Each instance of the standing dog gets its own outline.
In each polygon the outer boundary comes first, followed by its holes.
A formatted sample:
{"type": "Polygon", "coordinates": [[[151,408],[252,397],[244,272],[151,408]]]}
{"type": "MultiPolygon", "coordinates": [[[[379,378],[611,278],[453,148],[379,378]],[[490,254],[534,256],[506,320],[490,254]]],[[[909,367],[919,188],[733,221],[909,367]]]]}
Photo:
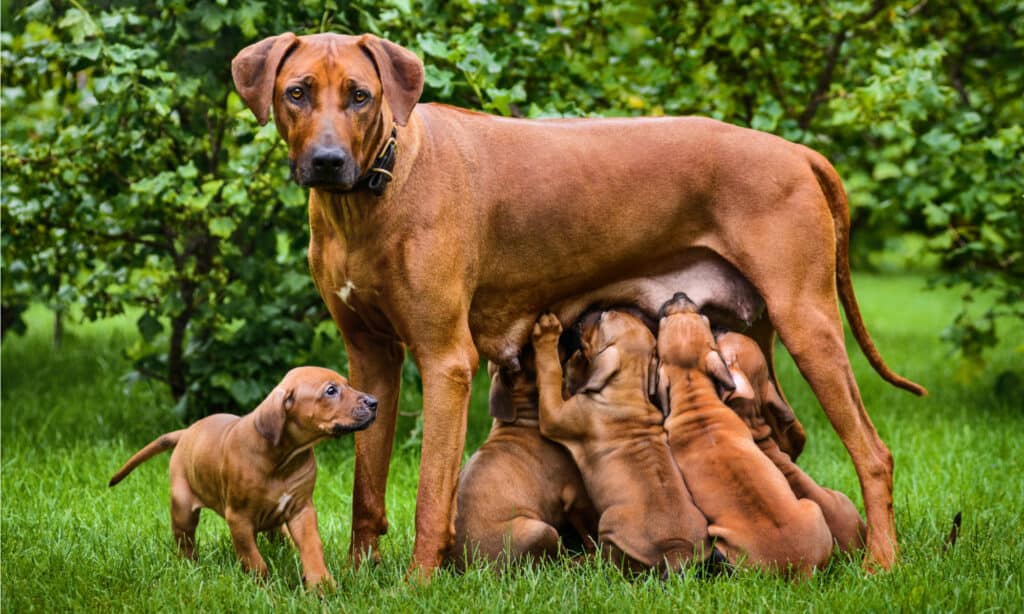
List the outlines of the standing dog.
{"type": "Polygon", "coordinates": [[[736,385],[736,390],[726,395],[726,404],[745,421],[756,444],[784,475],[796,497],[813,501],[821,508],[836,545],[842,550],[848,552],[863,547],[866,528],[855,506],[845,494],[820,486],[794,463],[790,456],[781,450],[773,435],[774,426],[766,422],[766,416],[794,415],[792,411],[778,393],[769,373],[765,358],[757,344],[750,338],[736,332],[728,332],[716,336],[716,342],[736,385]]]}
{"type": "Polygon", "coordinates": [[[562,374],[557,347],[561,326],[555,315],[543,315],[533,331],[542,435],[566,445],[576,463],[599,516],[598,529],[600,547],[608,557],[634,571],[656,568],[676,572],[698,555],[699,559],[712,555],[705,518],[695,506],[671,455],[662,422],[664,417],[647,396],[656,363],[654,337],[640,320],[623,312],[607,311],[590,327],[584,328],[581,342],[590,367],[587,381],[567,402],[562,400],[562,374]]]}
{"type": "Polygon", "coordinates": [[[796,498],[781,472],[758,448],[742,420],[719,399],[716,386],[732,391],[735,387],[731,375],[715,345],[708,320],[697,312],[696,306],[681,292],[663,307],[658,334],[658,391],[663,410],[669,411],[665,426],[673,455],[698,508],[707,517],[709,534],[730,562],[809,575],[827,562],[832,550],[832,537],[821,510],[813,501],[796,498]]]}
{"type": "Polygon", "coordinates": [[[576,465],[566,449],[541,435],[538,420],[538,395],[532,349],[528,345],[522,356],[522,371],[508,374],[492,362],[489,368],[491,373],[490,408],[494,423],[487,440],[466,463],[460,477],[455,525],[455,545],[452,554],[457,565],[461,566],[476,558],[500,562],[507,551],[513,560],[524,557],[538,558],[557,555],[562,546],[560,535],[566,531],[574,531],[586,546],[597,536],[597,518],[576,465]]]}
{"type": "MultiPolygon", "coordinates": [[[[440,563],[453,538],[453,509],[465,434],[470,388],[480,355],[512,368],[539,314],[556,305],[561,321],[573,321],[580,297],[607,287],[609,302],[630,304],[629,280],[656,277],[714,261],[726,262],[764,298],[768,315],[753,323],[758,342],[768,356],[776,330],[814,391],[852,458],[862,485],[869,526],[869,560],[888,568],[897,554],[892,505],[892,458],[867,415],[848,362],[837,301],[841,300],[854,335],[875,369],[888,381],[921,394],[923,389],[890,371],[875,348],[859,314],[848,267],[848,207],[843,187],[833,168],[820,154],[772,135],[701,118],[638,118],[523,120],[495,117],[438,104],[417,105],[424,83],[423,63],[410,51],[378,37],[323,34],[299,37],[287,32],[245,47],[231,62],[237,92],[263,125],[272,116],[288,148],[294,179],[310,189],[310,266],[314,281],[346,343],[354,384],[381,399],[380,420],[357,438],[351,551],[358,562],[387,530],[385,496],[405,348],[409,349],[423,377],[424,423],[412,571],[430,572],[440,563]]],[[[730,287],[717,281],[712,270],[707,287],[730,287]]]]}
{"type": "Polygon", "coordinates": [[[376,418],[377,400],[352,388],[341,375],[323,368],[303,367],[290,370],[281,382],[253,412],[241,417],[228,414],[215,414],[199,420],[187,428],[162,435],[134,455],[110,480],[110,487],[118,483],[140,464],[159,453],[173,449],[170,465],[172,527],[180,556],[195,559],[195,534],[201,508],[210,508],[227,520],[235,550],[245,570],[265,578],[269,570],[256,545],[256,533],[272,531],[284,526],[300,551],[304,581],[309,588],[335,585],[325,565],[312,498],[317,469],[312,447],[323,440],[366,428],[376,418]]]}

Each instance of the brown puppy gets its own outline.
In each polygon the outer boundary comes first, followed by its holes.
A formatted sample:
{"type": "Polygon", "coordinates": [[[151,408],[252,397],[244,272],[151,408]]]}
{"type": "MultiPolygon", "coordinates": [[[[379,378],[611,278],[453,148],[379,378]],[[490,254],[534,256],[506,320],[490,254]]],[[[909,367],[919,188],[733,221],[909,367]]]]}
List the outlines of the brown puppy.
{"type": "Polygon", "coordinates": [[[300,552],[306,587],[334,586],[334,581],[326,568],[312,499],[317,469],[312,447],[321,441],[368,427],[376,417],[377,400],[353,389],[339,373],[316,367],[299,367],[288,372],[281,382],[253,412],[241,417],[228,414],[213,414],[184,429],[162,435],[134,455],[109,481],[113,487],[140,464],[155,455],[173,448],[170,465],[172,527],[180,555],[195,560],[195,532],[201,508],[210,508],[227,520],[237,556],[246,570],[265,578],[269,570],[256,545],[256,534],[285,527],[300,552]]]}
{"type": "Polygon", "coordinates": [[[863,548],[866,526],[855,506],[845,494],[820,486],[794,463],[788,454],[781,450],[773,435],[774,426],[767,422],[766,417],[793,416],[792,410],[779,394],[769,374],[766,359],[755,341],[744,335],[733,332],[727,332],[716,336],[716,342],[736,385],[736,390],[726,395],[725,403],[746,422],[756,444],[784,475],[795,495],[816,502],[821,509],[837,546],[845,552],[863,548]]]}
{"type": "Polygon", "coordinates": [[[573,397],[562,402],[562,370],[558,360],[557,346],[561,325],[555,315],[542,315],[533,332],[539,394],[540,428],[543,435],[566,446],[579,468],[591,499],[600,515],[598,533],[604,555],[634,571],[656,568],[676,572],[695,558],[700,560],[712,554],[705,519],[695,506],[672,459],[662,422],[665,416],[650,402],[648,391],[655,364],[655,338],[640,320],[624,312],[608,311],[582,332],[583,351],[590,365],[588,379],[573,397]]]}
{"type": "Polygon", "coordinates": [[[820,508],[813,501],[796,498],[782,474],[757,446],[744,422],[719,399],[715,384],[729,390],[735,389],[730,373],[716,347],[709,324],[684,294],[679,293],[663,307],[658,336],[658,390],[663,408],[669,411],[665,426],[672,452],[697,505],[707,518],[709,533],[731,563],[810,575],[815,567],[821,567],[830,557],[832,538],[820,508]]]}
{"type": "Polygon", "coordinates": [[[576,465],[566,449],[541,435],[538,422],[536,375],[532,347],[526,347],[521,358],[522,371],[510,374],[493,363],[488,367],[491,375],[490,409],[494,422],[487,440],[468,460],[460,476],[455,522],[455,546],[451,554],[457,566],[464,566],[476,558],[504,562],[506,553],[514,560],[522,557],[537,558],[556,555],[561,547],[560,535],[567,530],[575,532],[586,547],[597,535],[597,518],[576,465]]]}
{"type": "MultiPolygon", "coordinates": [[[[921,394],[923,389],[889,371],[873,344],[858,311],[848,264],[849,212],[844,188],[833,167],[820,154],[772,135],[703,118],[604,118],[529,120],[495,117],[438,104],[417,104],[424,85],[423,63],[411,51],[372,35],[350,36],[327,33],[299,37],[287,32],[247,46],[231,62],[238,93],[262,124],[272,116],[288,147],[293,177],[309,190],[310,269],[321,295],[345,339],[354,385],[381,399],[380,420],[357,438],[351,550],[358,562],[387,530],[385,497],[405,349],[409,350],[423,377],[424,422],[412,571],[431,572],[451,544],[455,494],[462,457],[471,384],[480,355],[511,368],[539,315],[552,307],[565,323],[594,301],[593,291],[609,304],[635,304],[632,281],[696,270],[711,261],[730,265],[710,267],[701,288],[736,288],[734,273],[762,297],[768,314],[751,323],[767,356],[777,330],[849,452],[861,481],[868,518],[871,560],[888,568],[897,556],[892,507],[892,457],[868,418],[848,362],[838,302],[842,302],[854,336],[876,370],[888,381],[921,394]]],[[[707,299],[734,307],[729,293],[707,299]]]]}

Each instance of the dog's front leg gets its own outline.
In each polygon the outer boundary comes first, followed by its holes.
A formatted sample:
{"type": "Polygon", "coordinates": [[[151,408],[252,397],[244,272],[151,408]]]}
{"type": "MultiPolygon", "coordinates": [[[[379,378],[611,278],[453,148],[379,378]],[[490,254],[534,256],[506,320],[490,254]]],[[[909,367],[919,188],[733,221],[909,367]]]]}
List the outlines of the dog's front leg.
{"type": "Polygon", "coordinates": [[[440,348],[430,343],[412,345],[413,351],[423,378],[423,433],[416,515],[416,536],[410,575],[428,577],[441,562],[454,540],[454,503],[466,432],[468,408],[472,380],[478,366],[478,355],[467,328],[461,328],[463,332],[451,346],[440,348]]]}
{"type": "Polygon", "coordinates": [[[249,517],[228,507],[225,514],[225,518],[228,524],[235,552],[245,570],[255,575],[257,579],[264,580],[269,576],[269,570],[262,556],[257,547],[255,529],[249,517]]]}
{"type": "Polygon", "coordinates": [[[326,567],[321,539],[319,534],[316,513],[314,505],[310,503],[288,521],[289,532],[299,551],[302,567],[304,583],[307,589],[321,590],[325,589],[332,590],[336,588],[336,584],[326,567]]]}
{"type": "Polygon", "coordinates": [[[385,503],[388,474],[394,439],[404,351],[402,344],[395,340],[370,336],[355,327],[345,327],[344,332],[350,367],[350,382],[354,388],[367,392],[378,399],[377,418],[372,426],[355,434],[355,448],[356,456],[352,506],[352,532],[349,552],[357,566],[367,557],[379,561],[378,539],[388,530],[385,503]]]}

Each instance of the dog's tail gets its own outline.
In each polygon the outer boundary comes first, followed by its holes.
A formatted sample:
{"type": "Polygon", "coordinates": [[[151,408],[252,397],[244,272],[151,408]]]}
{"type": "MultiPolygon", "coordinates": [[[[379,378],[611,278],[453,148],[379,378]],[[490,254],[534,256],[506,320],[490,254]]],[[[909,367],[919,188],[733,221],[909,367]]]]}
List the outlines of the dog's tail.
{"type": "Polygon", "coordinates": [[[140,450],[125,463],[110,480],[108,486],[113,487],[121,481],[138,466],[152,457],[163,452],[173,449],[179,441],[181,436],[185,431],[185,429],[166,433],[150,443],[140,450]]]}
{"type": "Polygon", "coordinates": [[[893,372],[886,364],[873,342],[863,321],[854,292],[849,265],[849,235],[850,219],[848,202],[845,190],[839,177],[834,168],[820,155],[816,154],[809,157],[811,167],[826,198],[834,223],[836,235],[836,272],[838,293],[846,315],[847,321],[857,342],[871,365],[881,377],[893,385],[911,392],[919,396],[927,395],[927,390],[922,386],[893,372]]]}

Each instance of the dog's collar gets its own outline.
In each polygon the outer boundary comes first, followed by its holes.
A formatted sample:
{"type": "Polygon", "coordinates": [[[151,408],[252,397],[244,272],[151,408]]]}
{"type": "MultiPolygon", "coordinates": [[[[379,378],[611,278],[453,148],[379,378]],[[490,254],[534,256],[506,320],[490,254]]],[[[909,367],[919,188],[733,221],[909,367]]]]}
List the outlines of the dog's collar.
{"type": "Polygon", "coordinates": [[[365,188],[377,196],[381,196],[389,183],[393,178],[392,172],[396,161],[397,139],[397,129],[393,127],[389,138],[375,159],[371,168],[355,185],[353,190],[365,188]]]}

